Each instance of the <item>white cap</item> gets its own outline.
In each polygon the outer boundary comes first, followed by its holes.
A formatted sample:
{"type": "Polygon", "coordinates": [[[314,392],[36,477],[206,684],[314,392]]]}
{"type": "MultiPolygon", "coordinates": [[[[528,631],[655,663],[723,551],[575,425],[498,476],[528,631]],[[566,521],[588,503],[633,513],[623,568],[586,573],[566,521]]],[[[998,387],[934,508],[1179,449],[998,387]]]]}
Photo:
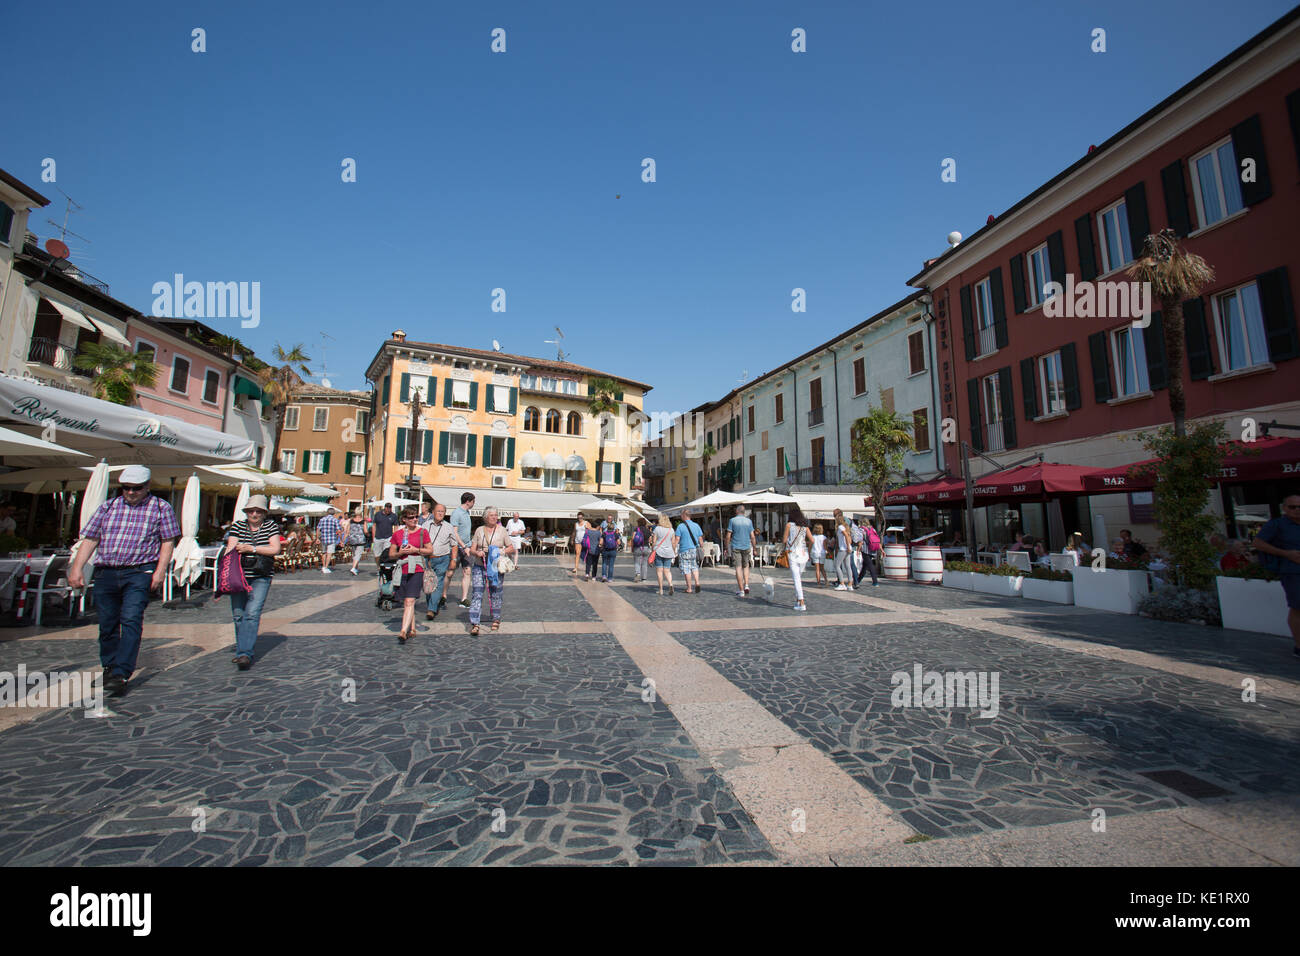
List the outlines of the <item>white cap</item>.
{"type": "Polygon", "coordinates": [[[118,478],[119,483],[143,485],[149,484],[151,476],[151,472],[147,467],[140,465],[130,465],[123,469],[118,478]]]}

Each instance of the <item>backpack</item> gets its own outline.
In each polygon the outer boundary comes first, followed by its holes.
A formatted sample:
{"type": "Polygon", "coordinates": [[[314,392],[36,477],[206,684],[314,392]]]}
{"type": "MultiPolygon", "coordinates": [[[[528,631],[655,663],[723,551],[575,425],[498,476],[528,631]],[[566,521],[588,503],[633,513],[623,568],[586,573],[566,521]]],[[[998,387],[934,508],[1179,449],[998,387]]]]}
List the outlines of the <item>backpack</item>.
{"type": "Polygon", "coordinates": [[[604,532],[602,536],[602,550],[609,551],[616,551],[618,547],[618,532],[612,529],[604,532]]]}
{"type": "Polygon", "coordinates": [[[854,524],[850,526],[852,538],[852,542],[854,545],[861,543],[863,534],[860,526],[854,524]]]}
{"type": "Polygon", "coordinates": [[[634,533],[633,538],[633,544],[634,548],[642,548],[645,544],[645,539],[644,530],[639,526],[634,533]]]}

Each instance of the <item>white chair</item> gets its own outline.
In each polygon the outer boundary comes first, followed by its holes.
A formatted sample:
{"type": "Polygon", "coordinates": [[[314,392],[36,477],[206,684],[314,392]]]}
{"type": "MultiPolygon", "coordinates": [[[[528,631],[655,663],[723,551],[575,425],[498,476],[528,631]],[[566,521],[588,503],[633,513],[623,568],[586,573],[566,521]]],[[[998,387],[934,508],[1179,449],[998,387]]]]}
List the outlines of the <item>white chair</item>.
{"type": "Polygon", "coordinates": [[[1027,572],[1032,570],[1030,555],[1027,551],[1008,551],[1006,554],[1006,563],[1011,566],[1027,572]]]}
{"type": "Polygon", "coordinates": [[[1077,553],[1071,551],[1063,553],[1054,553],[1049,555],[1051,570],[1069,573],[1074,568],[1079,566],[1077,553]]]}
{"type": "MultiPolygon", "coordinates": [[[[76,597],[66,578],[66,573],[70,558],[66,556],[60,556],[51,559],[47,564],[39,579],[35,588],[29,590],[29,598],[34,601],[34,625],[40,627],[43,609],[43,597],[47,594],[57,594],[67,598],[70,603],[76,597]]],[[[79,613],[84,613],[85,589],[80,597],[79,613]]]]}

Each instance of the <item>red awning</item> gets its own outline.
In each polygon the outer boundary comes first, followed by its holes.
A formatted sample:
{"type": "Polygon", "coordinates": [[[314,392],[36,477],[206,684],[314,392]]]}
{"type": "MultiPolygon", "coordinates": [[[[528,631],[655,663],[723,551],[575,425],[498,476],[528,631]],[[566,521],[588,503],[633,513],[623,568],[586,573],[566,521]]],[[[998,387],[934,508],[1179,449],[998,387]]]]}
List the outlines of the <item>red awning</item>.
{"type": "MultiPolygon", "coordinates": [[[[1263,437],[1251,442],[1231,441],[1224,444],[1225,459],[1218,475],[1206,477],[1211,482],[1265,481],[1300,477],[1300,438],[1263,437]]],[[[1133,464],[1094,470],[1093,474],[1084,477],[1084,487],[1089,493],[1097,494],[1152,490],[1155,486],[1154,471],[1143,469],[1156,463],[1152,459],[1133,464]]]]}
{"type": "Polygon", "coordinates": [[[976,480],[974,490],[976,502],[982,499],[1002,501],[1024,499],[1037,499],[1047,496],[1079,494],[1086,493],[1082,478],[1098,469],[1083,466],[1044,462],[1038,464],[1022,465],[985,475],[976,480]]]}
{"type": "Polygon", "coordinates": [[[1149,491],[1155,487],[1154,471],[1144,470],[1149,466],[1154,466],[1156,460],[1152,459],[1130,464],[1107,468],[1097,468],[1091,474],[1083,476],[1083,485],[1086,491],[1091,494],[1124,493],[1135,491],[1149,491]]]}
{"type": "Polygon", "coordinates": [[[945,477],[925,482],[904,486],[888,493],[886,497],[887,505],[904,505],[915,504],[930,505],[941,504],[964,505],[964,480],[945,477]]]}

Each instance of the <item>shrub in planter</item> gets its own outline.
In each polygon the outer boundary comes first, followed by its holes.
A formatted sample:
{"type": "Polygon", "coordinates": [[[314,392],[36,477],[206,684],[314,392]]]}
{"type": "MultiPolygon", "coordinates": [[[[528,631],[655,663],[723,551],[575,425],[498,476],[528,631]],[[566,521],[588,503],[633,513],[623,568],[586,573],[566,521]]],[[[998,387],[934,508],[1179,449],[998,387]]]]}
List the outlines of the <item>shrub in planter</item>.
{"type": "Polygon", "coordinates": [[[989,566],[978,563],[958,560],[945,562],[944,567],[946,571],[977,573],[988,573],[989,566]]]}
{"type": "Polygon", "coordinates": [[[1248,580],[1254,580],[1275,581],[1280,580],[1280,575],[1261,564],[1251,563],[1238,568],[1218,572],[1217,576],[1225,577],[1240,578],[1248,580]]]}
{"type": "Polygon", "coordinates": [[[1036,566],[1031,571],[1028,576],[1035,580],[1039,580],[1059,582],[1073,582],[1073,575],[1069,572],[1063,571],[1059,571],[1046,567],[1036,566]]]}
{"type": "Polygon", "coordinates": [[[0,553],[5,553],[22,551],[24,552],[28,550],[29,544],[26,539],[18,536],[6,533],[7,534],[0,534],[0,553]]]}
{"type": "Polygon", "coordinates": [[[1221,616],[1218,598],[1215,593],[1194,588],[1170,585],[1159,588],[1142,599],[1138,606],[1138,614],[1161,620],[1181,622],[1194,622],[1221,626],[1221,616]]]}

